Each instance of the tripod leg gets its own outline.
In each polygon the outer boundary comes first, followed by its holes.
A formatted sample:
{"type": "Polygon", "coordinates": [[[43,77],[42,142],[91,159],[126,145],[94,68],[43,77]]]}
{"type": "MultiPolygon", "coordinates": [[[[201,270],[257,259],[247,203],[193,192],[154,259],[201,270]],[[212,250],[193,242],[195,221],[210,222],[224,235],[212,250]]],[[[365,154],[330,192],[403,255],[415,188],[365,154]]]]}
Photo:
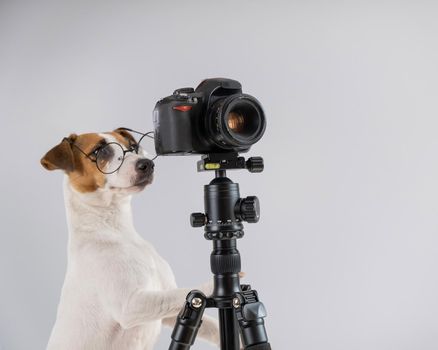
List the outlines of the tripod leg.
{"type": "Polygon", "coordinates": [[[221,350],[240,350],[238,331],[237,333],[237,321],[235,312],[230,308],[226,309],[220,309],[219,312],[220,337],[221,350]]]}
{"type": "Polygon", "coordinates": [[[178,315],[172,334],[172,341],[169,347],[169,350],[188,350],[194,343],[197,333],[202,322],[202,316],[207,303],[206,297],[201,291],[191,291],[188,295],[184,306],[178,315]]]}
{"type": "Polygon", "coordinates": [[[257,292],[255,290],[251,290],[249,286],[242,286],[242,292],[237,293],[233,300],[233,304],[241,331],[243,345],[245,350],[271,350],[271,346],[268,342],[267,334],[265,329],[263,317],[266,317],[266,311],[263,304],[259,301],[257,292]]]}

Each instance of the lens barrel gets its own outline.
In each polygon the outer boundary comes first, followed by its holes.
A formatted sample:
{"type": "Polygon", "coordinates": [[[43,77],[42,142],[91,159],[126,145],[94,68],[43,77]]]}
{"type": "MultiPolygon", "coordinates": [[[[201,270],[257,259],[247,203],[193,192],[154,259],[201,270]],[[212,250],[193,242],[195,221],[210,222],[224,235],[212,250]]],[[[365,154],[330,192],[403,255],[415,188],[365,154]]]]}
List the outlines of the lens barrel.
{"type": "Polygon", "coordinates": [[[248,147],[257,142],[263,136],[266,126],[266,122],[264,113],[260,103],[254,97],[244,94],[233,95],[220,99],[213,104],[207,118],[207,127],[211,138],[217,146],[226,149],[233,149],[236,147],[248,147]]]}

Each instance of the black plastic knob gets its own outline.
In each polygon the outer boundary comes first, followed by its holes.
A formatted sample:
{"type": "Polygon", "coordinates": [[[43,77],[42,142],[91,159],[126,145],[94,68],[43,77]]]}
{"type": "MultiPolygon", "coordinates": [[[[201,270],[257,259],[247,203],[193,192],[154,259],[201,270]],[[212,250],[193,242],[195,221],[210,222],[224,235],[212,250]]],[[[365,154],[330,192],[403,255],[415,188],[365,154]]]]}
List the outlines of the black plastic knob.
{"type": "Polygon", "coordinates": [[[190,222],[192,227],[201,227],[205,225],[207,217],[206,216],[204,213],[192,213],[190,217],[190,222]]]}
{"type": "Polygon", "coordinates": [[[238,203],[238,215],[240,219],[249,223],[255,223],[259,221],[260,215],[260,204],[258,198],[255,196],[250,196],[243,199],[241,199],[238,203]]]}
{"type": "Polygon", "coordinates": [[[246,162],[246,168],[247,168],[249,172],[255,173],[262,172],[264,169],[264,162],[262,157],[250,157],[246,162]]]}
{"type": "Polygon", "coordinates": [[[174,95],[184,95],[189,94],[194,92],[194,89],[190,87],[184,87],[186,88],[181,88],[174,91],[173,94],[174,95]]]}

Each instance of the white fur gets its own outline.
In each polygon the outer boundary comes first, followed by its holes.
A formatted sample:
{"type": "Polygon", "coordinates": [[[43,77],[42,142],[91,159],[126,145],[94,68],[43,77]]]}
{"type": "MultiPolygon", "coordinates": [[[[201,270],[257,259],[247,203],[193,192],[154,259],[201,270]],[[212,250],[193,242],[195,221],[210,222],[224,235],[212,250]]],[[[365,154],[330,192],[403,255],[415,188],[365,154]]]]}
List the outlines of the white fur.
{"type": "MultiPolygon", "coordinates": [[[[53,328],[47,348],[49,350],[152,350],[160,331],[162,323],[169,326],[173,325],[176,316],[183,305],[189,289],[177,288],[173,274],[168,264],[156,251],[152,245],[144,240],[135,230],[132,218],[130,189],[124,190],[110,186],[117,185],[127,185],[129,177],[125,171],[132,170],[133,162],[125,160],[120,176],[124,179],[108,176],[108,185],[92,193],[82,194],[72,188],[66,175],[64,183],[64,193],[69,233],[67,270],[58,309],[56,322],[53,328]]],[[[218,325],[215,320],[205,315],[198,336],[219,345],[218,325]]],[[[197,287],[207,295],[211,294],[212,283],[197,287]]]]}

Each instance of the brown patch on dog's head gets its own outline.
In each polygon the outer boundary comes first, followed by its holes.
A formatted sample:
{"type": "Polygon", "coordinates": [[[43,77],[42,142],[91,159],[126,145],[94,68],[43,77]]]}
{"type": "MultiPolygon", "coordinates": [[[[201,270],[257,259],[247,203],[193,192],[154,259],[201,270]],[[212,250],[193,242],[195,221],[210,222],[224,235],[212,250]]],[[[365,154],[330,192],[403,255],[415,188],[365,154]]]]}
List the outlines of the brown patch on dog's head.
{"type": "Polygon", "coordinates": [[[114,137],[115,137],[118,142],[128,148],[133,145],[137,145],[137,141],[135,139],[132,134],[123,128],[119,128],[114,130],[115,131],[108,133],[110,134],[114,137]]]}
{"type": "Polygon", "coordinates": [[[104,141],[103,137],[95,133],[86,133],[88,134],[77,135],[73,134],[66,138],[46,153],[41,160],[41,164],[48,170],[54,170],[59,169],[65,171],[69,178],[71,185],[78,191],[83,193],[96,191],[99,188],[104,186],[106,180],[105,175],[98,170],[95,163],[84,155],[89,154],[104,141]],[[85,154],[79,151],[82,150],[85,154]]]}

